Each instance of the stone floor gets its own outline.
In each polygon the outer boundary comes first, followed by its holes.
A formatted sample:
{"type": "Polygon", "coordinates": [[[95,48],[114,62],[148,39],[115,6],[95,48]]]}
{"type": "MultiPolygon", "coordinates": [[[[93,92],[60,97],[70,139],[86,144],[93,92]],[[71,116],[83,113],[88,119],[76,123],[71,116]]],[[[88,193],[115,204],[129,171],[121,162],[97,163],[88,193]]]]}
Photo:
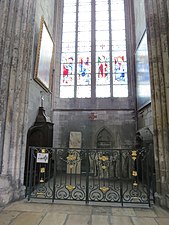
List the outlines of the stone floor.
{"type": "Polygon", "coordinates": [[[54,204],[34,203],[30,203],[25,200],[14,202],[15,203],[10,204],[4,208],[0,208],[0,225],[169,225],[169,211],[166,211],[158,206],[154,206],[150,208],[125,208],[102,206],[91,206],[67,204],[54,204]]]}

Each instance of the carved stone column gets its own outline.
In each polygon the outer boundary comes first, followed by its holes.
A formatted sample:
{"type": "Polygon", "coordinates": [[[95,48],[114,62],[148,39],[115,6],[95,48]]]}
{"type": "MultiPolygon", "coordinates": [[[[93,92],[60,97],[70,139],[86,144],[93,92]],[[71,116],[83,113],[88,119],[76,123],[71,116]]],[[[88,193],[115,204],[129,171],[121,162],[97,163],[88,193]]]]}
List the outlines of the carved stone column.
{"type": "Polygon", "coordinates": [[[2,0],[0,3],[0,17],[1,19],[0,28],[0,91],[0,146],[0,205],[4,205],[11,200],[19,198],[22,193],[22,185],[24,173],[25,151],[27,126],[26,128],[27,120],[27,96],[30,78],[32,70],[32,52],[35,11],[36,0],[2,0]]]}
{"type": "Polygon", "coordinates": [[[154,131],[154,145],[155,157],[156,179],[156,198],[162,206],[167,206],[167,195],[169,192],[169,38],[169,23],[168,19],[169,13],[167,5],[169,0],[145,0],[146,21],[147,25],[149,58],[150,66],[151,92],[152,96],[152,108],[154,131]]]}

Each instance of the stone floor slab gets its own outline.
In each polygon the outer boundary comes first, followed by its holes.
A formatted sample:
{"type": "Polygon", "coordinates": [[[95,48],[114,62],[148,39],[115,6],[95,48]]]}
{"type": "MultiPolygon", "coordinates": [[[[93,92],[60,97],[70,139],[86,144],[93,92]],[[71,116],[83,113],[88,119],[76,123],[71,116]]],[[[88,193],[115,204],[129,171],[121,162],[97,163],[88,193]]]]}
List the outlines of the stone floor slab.
{"type": "Polygon", "coordinates": [[[133,224],[130,217],[122,216],[112,216],[111,218],[110,216],[111,225],[133,225],[133,224]]]}
{"type": "Polygon", "coordinates": [[[112,208],[112,215],[119,216],[136,216],[135,212],[134,212],[133,208],[112,208]]]}
{"type": "Polygon", "coordinates": [[[163,217],[166,218],[164,217],[169,218],[169,211],[167,211],[158,206],[154,206],[153,209],[154,211],[158,218],[159,217],[163,217]]]}
{"type": "Polygon", "coordinates": [[[110,215],[113,213],[111,211],[112,207],[106,207],[108,206],[103,207],[97,206],[93,206],[92,214],[95,215],[110,215]]]}
{"type": "Polygon", "coordinates": [[[146,209],[140,208],[135,208],[134,211],[136,215],[136,216],[141,217],[157,217],[156,213],[152,210],[154,209],[148,209],[150,208],[146,209]]]}
{"type": "Polygon", "coordinates": [[[43,217],[41,213],[25,212],[22,213],[14,219],[12,223],[9,224],[11,225],[39,225],[39,224],[43,217]]]}
{"type": "Polygon", "coordinates": [[[83,216],[83,214],[90,215],[92,211],[92,207],[91,206],[75,205],[60,205],[62,204],[58,205],[60,204],[56,205],[54,204],[50,206],[49,211],[52,212],[57,212],[64,213],[66,212],[68,214],[80,214],[78,215],[82,214],[83,216]]]}
{"type": "Polygon", "coordinates": [[[137,217],[131,217],[131,219],[134,225],[158,225],[158,223],[156,222],[154,218],[147,218],[139,217],[141,218],[137,217]]]}
{"type": "Polygon", "coordinates": [[[0,218],[0,225],[8,225],[21,213],[19,212],[13,211],[7,212],[9,211],[3,211],[2,213],[1,211],[0,218]]]}
{"type": "Polygon", "coordinates": [[[50,212],[48,213],[47,213],[39,225],[53,225],[51,224],[58,225],[63,225],[66,219],[67,215],[68,214],[61,214],[57,212],[53,213],[55,212],[52,213],[50,212]]]}
{"type": "Polygon", "coordinates": [[[92,215],[92,225],[109,225],[109,223],[108,218],[109,220],[108,216],[98,215],[92,215]]]}
{"type": "Polygon", "coordinates": [[[159,225],[169,225],[169,218],[156,218],[156,220],[158,224],[159,225]]]}
{"type": "Polygon", "coordinates": [[[67,220],[65,224],[66,225],[87,225],[89,224],[90,216],[85,215],[81,216],[83,215],[69,215],[67,220]]]}
{"type": "Polygon", "coordinates": [[[25,202],[27,203],[23,202],[17,202],[13,203],[6,207],[4,210],[18,211],[27,212],[32,212],[30,211],[36,212],[40,212],[47,211],[50,206],[49,204],[45,204],[33,203],[25,202]]]}

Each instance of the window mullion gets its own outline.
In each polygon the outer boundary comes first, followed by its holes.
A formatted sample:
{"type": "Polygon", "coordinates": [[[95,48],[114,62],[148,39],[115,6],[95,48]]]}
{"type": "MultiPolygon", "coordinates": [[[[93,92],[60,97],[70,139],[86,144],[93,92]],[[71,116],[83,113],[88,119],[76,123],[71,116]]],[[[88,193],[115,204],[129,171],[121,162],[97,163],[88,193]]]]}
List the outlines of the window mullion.
{"type": "Polygon", "coordinates": [[[108,0],[109,8],[109,42],[110,58],[110,90],[111,98],[113,98],[113,75],[112,60],[112,35],[111,28],[112,30],[111,25],[111,0],[108,0]]]}
{"type": "Polygon", "coordinates": [[[75,42],[75,72],[74,87],[75,87],[74,90],[74,95],[76,99],[77,96],[77,59],[78,61],[77,57],[78,43],[78,14],[79,4],[79,0],[77,0],[76,5],[76,27],[75,42]]]}
{"type": "Polygon", "coordinates": [[[95,0],[92,0],[91,9],[91,98],[94,99],[95,99],[96,95],[96,67],[95,65],[96,61],[96,57],[95,55],[96,51],[95,34],[96,36],[95,31],[95,0]]]}

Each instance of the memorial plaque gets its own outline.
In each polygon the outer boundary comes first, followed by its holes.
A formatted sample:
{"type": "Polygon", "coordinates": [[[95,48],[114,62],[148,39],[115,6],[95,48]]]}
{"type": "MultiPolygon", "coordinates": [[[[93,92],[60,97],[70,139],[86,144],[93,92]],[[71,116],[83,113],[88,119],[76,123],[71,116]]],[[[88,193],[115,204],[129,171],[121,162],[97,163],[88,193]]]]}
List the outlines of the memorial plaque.
{"type": "Polygon", "coordinates": [[[82,140],[82,136],[81,132],[70,132],[69,147],[70,148],[81,148],[82,140]]]}

